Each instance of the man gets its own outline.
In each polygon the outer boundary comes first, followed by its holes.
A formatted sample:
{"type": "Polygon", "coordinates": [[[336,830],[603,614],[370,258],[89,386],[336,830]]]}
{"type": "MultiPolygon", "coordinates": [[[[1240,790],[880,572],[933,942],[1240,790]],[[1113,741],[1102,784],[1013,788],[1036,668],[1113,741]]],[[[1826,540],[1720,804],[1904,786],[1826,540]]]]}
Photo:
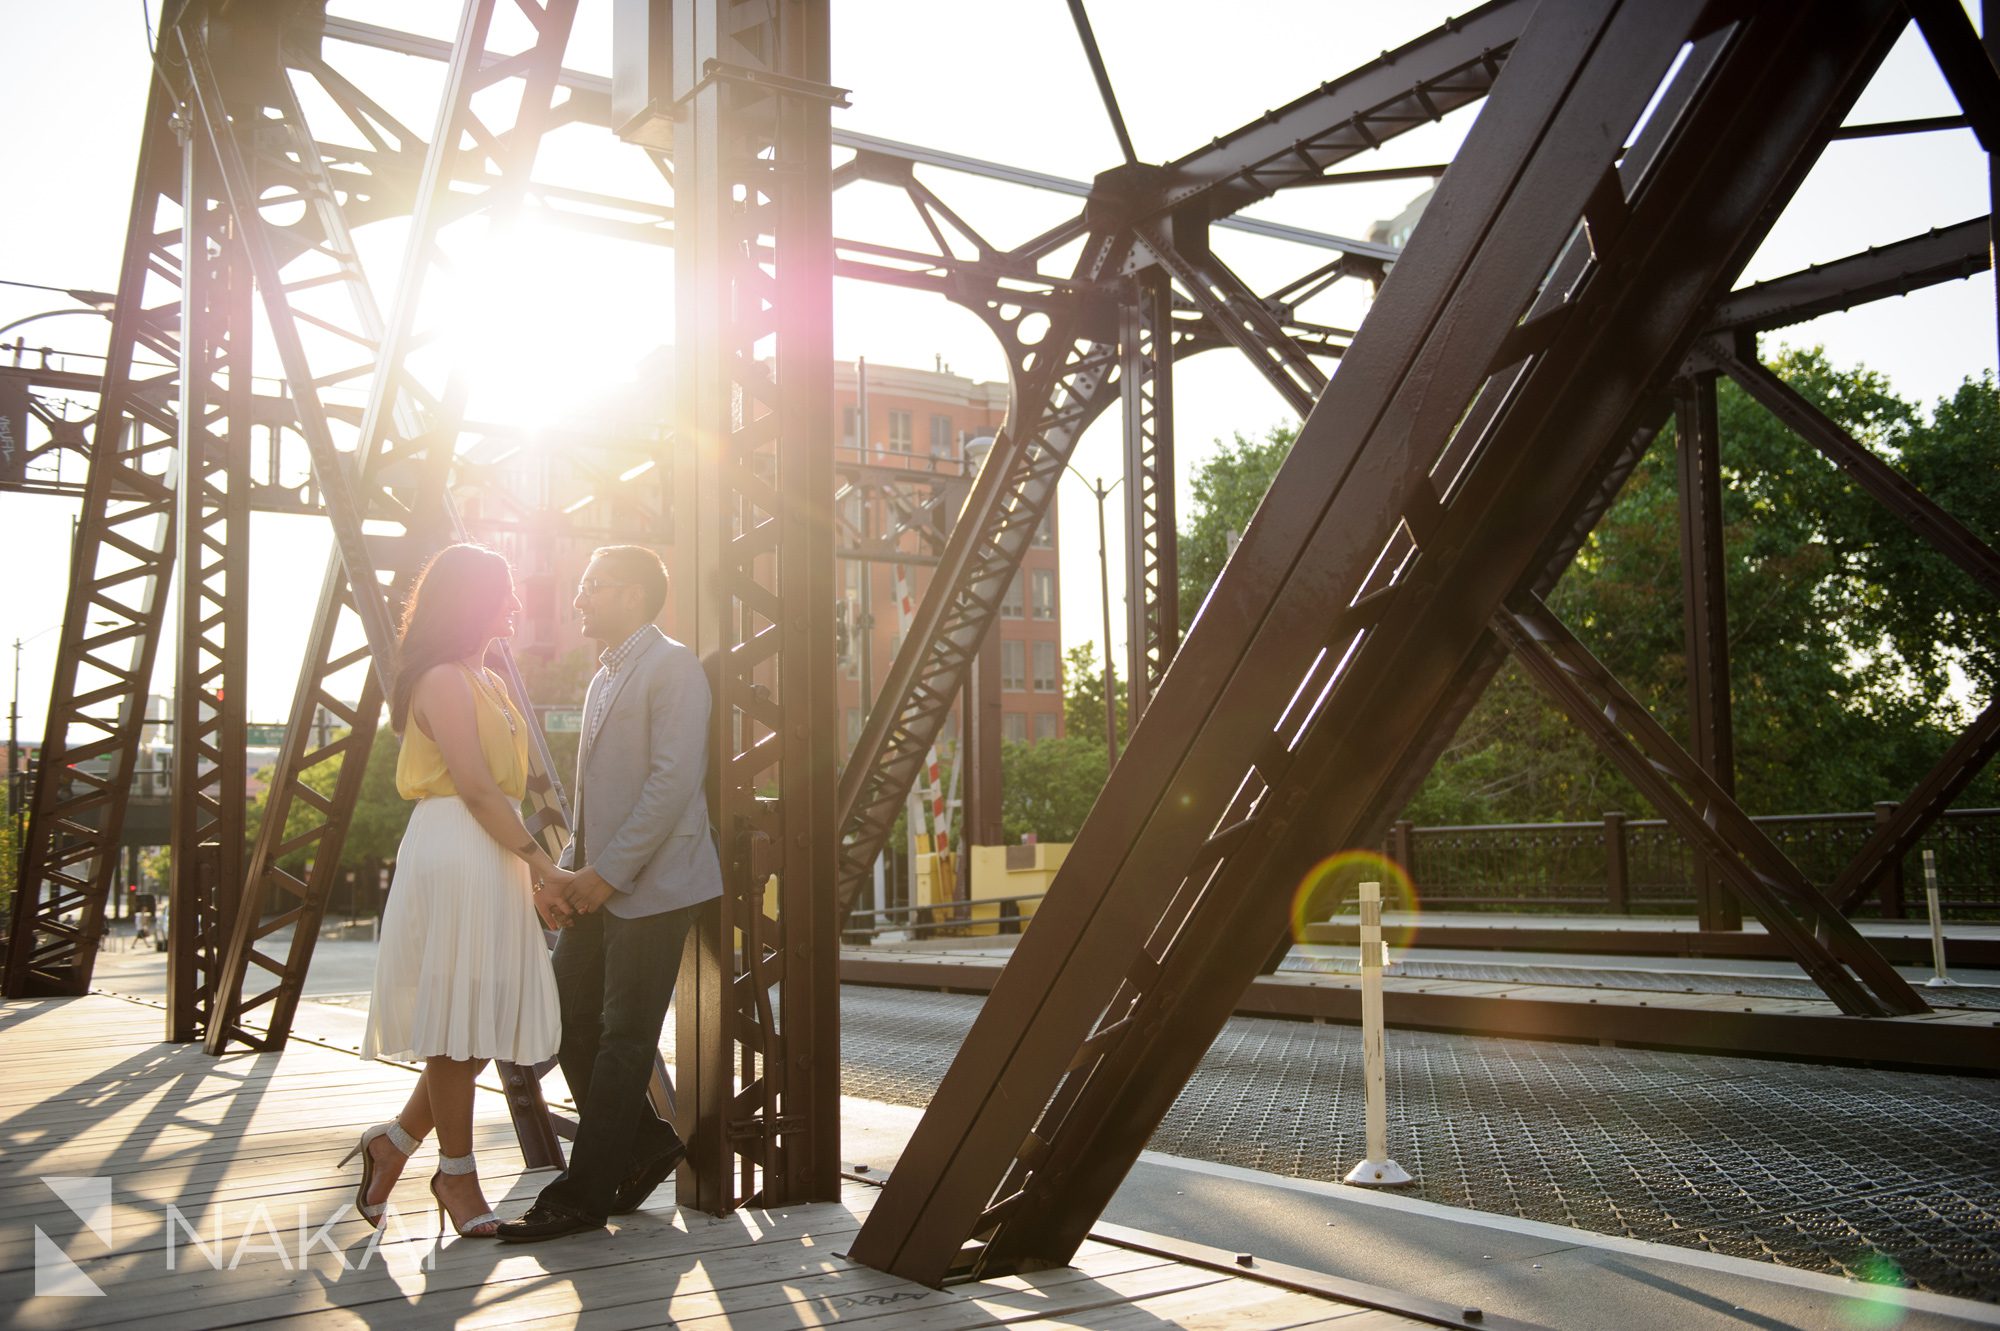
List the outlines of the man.
{"type": "Polygon", "coordinates": [[[545,920],[562,928],[554,956],[563,1034],[557,1057],[581,1114],[567,1170],[545,1187],[527,1214],[498,1228],[503,1241],[532,1241],[603,1227],[608,1216],[635,1211],[686,1155],[682,1140],[653,1111],[647,1092],[688,929],[701,905],[722,895],[721,871],[709,828],[704,786],[711,693],[693,650],[663,634],[653,622],[664,608],[668,584],[665,568],[652,549],[618,545],[596,550],[574,597],[583,633],[601,646],[600,667],[587,689],[574,793],[575,836],[559,863],[578,874],[557,896],[545,891],[536,898],[545,920]]]}

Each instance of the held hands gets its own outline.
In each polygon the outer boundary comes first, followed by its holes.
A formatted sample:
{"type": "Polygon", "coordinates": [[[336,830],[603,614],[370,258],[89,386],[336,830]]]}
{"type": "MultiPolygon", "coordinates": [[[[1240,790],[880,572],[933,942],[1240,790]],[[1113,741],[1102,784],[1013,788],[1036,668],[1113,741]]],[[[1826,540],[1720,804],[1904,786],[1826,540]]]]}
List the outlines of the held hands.
{"type": "Polygon", "coordinates": [[[575,872],[552,867],[541,875],[533,896],[535,907],[542,920],[552,929],[561,929],[575,922],[578,915],[600,910],[616,889],[590,866],[575,872]]]}
{"type": "Polygon", "coordinates": [[[569,905],[575,912],[588,913],[600,909],[614,894],[615,888],[592,867],[586,866],[574,874],[566,889],[566,898],[569,905]]]}
{"type": "Polygon", "coordinates": [[[548,928],[558,931],[574,922],[575,912],[568,899],[567,892],[576,877],[574,873],[552,865],[540,874],[535,884],[533,900],[536,911],[548,928]]]}

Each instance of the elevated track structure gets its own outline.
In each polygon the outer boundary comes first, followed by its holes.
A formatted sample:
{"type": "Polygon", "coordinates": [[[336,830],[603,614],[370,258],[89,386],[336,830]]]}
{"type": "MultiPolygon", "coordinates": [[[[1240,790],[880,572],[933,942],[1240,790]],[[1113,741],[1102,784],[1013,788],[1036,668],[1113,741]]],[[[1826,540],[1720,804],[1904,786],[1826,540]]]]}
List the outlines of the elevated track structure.
{"type": "MultiPolygon", "coordinates": [[[[2000,140],[2000,71],[1960,8],[1947,0],[1752,5],[1711,0],[1495,0],[1166,164],[1137,161],[1081,5],[1071,7],[1126,157],[1088,183],[836,129],[826,0],[637,0],[617,6],[618,79],[564,70],[576,0],[468,0],[450,41],[329,17],[324,3],[179,0],[164,13],[109,353],[91,421],[49,420],[42,449],[87,461],[66,619],[5,964],[8,996],[80,994],[89,986],[150,680],[171,608],[179,647],[170,1037],[222,1050],[283,1046],[377,727],[396,609],[416,567],[456,532],[468,389],[440,334],[450,282],[518,215],[673,248],[676,394],[667,431],[641,446],[671,539],[678,609],[715,691],[711,788],[728,888],[683,962],[676,1106],[691,1147],[679,1197],[708,1211],[835,1197],[838,1187],[837,933],[956,702],[972,693],[1000,603],[1083,431],[1116,403],[1124,421],[1132,741],[852,1250],[859,1260],[929,1283],[1067,1262],[1286,927],[1294,884],[1329,851],[1378,843],[1498,666],[1511,655],[1698,853],[1701,928],[1728,932],[1747,910],[1850,1019],[1920,1014],[1926,1005],[1847,917],[1994,755],[2000,702],[1991,702],[1822,893],[1746,813],[1734,793],[1715,390],[1726,375],[1989,591],[2000,592],[2000,555],[1762,365],[1760,332],[1991,267],[1990,215],[1747,288],[1739,274],[1831,140],[1969,126],[1989,152],[2000,140]],[[1013,397],[1005,428],[925,553],[933,577],[844,768],[834,718],[832,319],[836,277],[935,293],[980,317],[1006,354],[1013,397]],[[1678,424],[1691,738],[1671,735],[1550,611],[1547,595],[1667,419],[1678,424]],[[1198,615],[1176,603],[1173,364],[1213,348],[1242,353],[1303,422],[1283,472],[1198,615]],[[259,506],[322,515],[336,538],[265,822],[246,848],[240,807],[248,512],[259,506]],[[1371,156],[1406,132],[1464,110],[1475,118],[1405,247],[1365,242],[1243,215],[1277,193],[1411,173],[1371,156]],[[1874,127],[1845,121],[1890,46],[1912,21],[1938,59],[1963,115],[1874,127]],[[572,125],[615,131],[657,165],[658,191],[632,199],[537,180],[542,139],[572,125]],[[998,246],[944,192],[954,173],[1081,197],[1075,216],[1017,245],[998,246]],[[428,138],[393,117],[344,58],[362,50],[427,58],[442,72],[428,138]],[[902,193],[933,243],[925,249],[834,233],[833,195],[861,181],[902,193]],[[1296,280],[1259,292],[1215,250],[1222,229],[1288,242],[1306,257],[1296,280]],[[403,217],[410,237],[393,283],[363,271],[356,228],[403,217]],[[302,446],[311,480],[290,485],[252,463],[254,429],[302,446]],[[1374,292],[1358,329],[1314,319],[1314,299],[1350,280],[1374,292]],[[258,392],[251,360],[268,345],[284,392],[258,392]]],[[[532,1163],[560,1155],[532,1069],[507,1070],[518,1130],[532,1163]]],[[[967,828],[998,826],[987,709],[973,706],[967,828]]],[[[530,825],[553,846],[566,835],[564,794],[538,747],[530,825]]],[[[36,394],[93,387],[26,369],[36,394]]]]}

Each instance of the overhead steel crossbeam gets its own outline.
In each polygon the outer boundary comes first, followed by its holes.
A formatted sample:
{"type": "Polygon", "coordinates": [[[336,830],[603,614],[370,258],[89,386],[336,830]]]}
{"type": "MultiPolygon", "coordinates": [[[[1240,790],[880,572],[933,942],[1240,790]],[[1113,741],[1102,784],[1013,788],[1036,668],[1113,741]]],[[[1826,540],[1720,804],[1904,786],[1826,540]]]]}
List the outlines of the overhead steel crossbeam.
{"type": "MultiPolygon", "coordinates": [[[[1381,57],[1161,168],[1140,216],[1190,212],[1218,221],[1288,188],[1320,184],[1330,168],[1486,97],[1534,7],[1528,0],[1496,0],[1381,57]]],[[[1394,260],[1393,248],[1358,244],[1351,252],[1394,260]]]]}
{"type": "MultiPolygon", "coordinates": [[[[830,134],[833,147],[930,166],[1080,198],[1092,197],[1092,183],[853,131],[836,129],[830,134]]],[[[449,60],[452,44],[350,19],[328,17],[322,29],[328,39],[435,60],[449,60]]],[[[1229,217],[1216,223],[1233,230],[1307,245],[1394,258],[1394,249],[1300,227],[1258,219],[1229,217]]],[[[611,81],[602,76],[564,69],[559,84],[573,94],[562,114],[567,122],[611,127],[611,81]]],[[[1528,0],[1500,0],[1498,7],[1513,4],[1525,10],[1528,0]]],[[[1072,238],[1084,230],[1079,217],[1072,238]]]]}
{"type": "MultiPolygon", "coordinates": [[[[1700,326],[1705,295],[1733,275],[1887,49],[1898,24],[1888,0],[1803,13],[1784,6],[1718,11],[1699,0],[1608,1],[1539,9],[1404,255],[1168,672],[1149,715],[1174,719],[1140,726],[852,1249],[857,1260],[934,1284],[958,1268],[986,1274],[1068,1260],[1259,966],[1317,860],[1344,846],[1370,844],[1395,811],[1383,801],[1432,738],[1421,733],[1503,602],[1594,496],[1608,458],[1627,449],[1700,326]],[[1678,72],[1699,82],[1655,163],[1632,181],[1617,174],[1628,136],[1687,42],[1722,27],[1719,58],[1678,72]],[[1557,314],[1521,323],[1580,225],[1589,235],[1589,257],[1557,314]],[[1498,391],[1504,402],[1469,416],[1478,398],[1498,391]]],[[[1884,1007],[1912,1010],[1892,975],[1861,991],[1884,1007]]]]}
{"type": "MultiPolygon", "coordinates": [[[[960,689],[1034,526],[1015,531],[1025,514],[1037,521],[1046,506],[1042,477],[1051,489],[1084,426],[1120,391],[1115,365],[1099,373],[1095,362],[1116,349],[1095,346],[1070,358],[1085,374],[1045,406],[1050,364],[1030,365],[1012,329],[1029,298],[1010,290],[927,275],[911,276],[984,315],[1009,350],[1015,406],[969,502],[841,777],[841,891],[843,911],[857,898],[960,689]],[[1015,453],[1026,445],[1033,461],[1016,466],[1015,453]]],[[[1180,234],[1161,223],[1151,227],[1152,252],[1135,254],[1131,223],[1173,206],[1190,208],[1198,228],[1288,183],[1297,183],[1487,94],[1527,14],[1527,4],[1501,0],[1445,31],[1421,39],[1166,168],[1120,168],[1106,175],[1096,207],[1109,231],[1091,235],[1082,260],[1044,316],[1054,329],[1042,344],[1065,348],[1088,316],[1116,337],[1116,310],[1095,311],[1088,298],[1110,299],[1116,290],[1099,291],[1125,270],[1183,256],[1164,237],[1180,234]],[[1281,150],[1273,126],[1290,136],[1281,150]]],[[[1204,292],[1206,322],[1188,337],[1244,348],[1301,413],[1325,381],[1291,326],[1215,261],[1206,275],[1190,270],[1182,285],[1204,292]],[[1282,355],[1266,339],[1282,338],[1282,355]]],[[[1085,233],[1081,218],[1008,252],[1007,261],[1027,266],[1085,233]]],[[[1356,244],[1342,256],[1361,264],[1395,259],[1394,248],[1356,244]]],[[[1294,287],[1334,276],[1322,268],[1294,287]]],[[[1163,546],[1171,537],[1157,526],[1150,539],[1163,546]]]]}
{"type": "MultiPolygon", "coordinates": [[[[531,432],[545,452],[561,454],[561,466],[548,465],[549,492],[532,506],[508,484],[520,447],[476,460],[461,453],[454,471],[452,492],[462,500],[482,499],[505,512],[482,511],[478,523],[489,530],[549,529],[553,509],[561,532],[579,539],[670,539],[658,459],[667,450],[664,438],[609,437],[588,428],[536,425],[531,432]],[[609,519],[589,526],[576,522],[572,515],[599,500],[610,509],[609,519]]],[[[19,375],[28,385],[30,419],[34,424],[24,465],[36,465],[45,475],[0,481],[0,492],[82,496],[84,480],[59,480],[48,474],[65,454],[87,473],[96,421],[95,401],[103,385],[101,376],[44,368],[0,368],[0,380],[19,375]],[[71,414],[83,398],[91,402],[87,414],[71,414]]],[[[309,470],[296,471],[297,419],[289,395],[262,391],[253,394],[247,418],[264,436],[262,449],[252,445],[247,497],[251,513],[323,515],[319,494],[309,470]]],[[[530,432],[526,427],[501,422],[467,419],[461,433],[504,447],[530,432]]],[[[348,426],[359,424],[359,405],[327,403],[328,415],[348,426]]]]}
{"type": "Polygon", "coordinates": [[[837,559],[928,565],[936,564],[970,487],[971,469],[958,463],[948,471],[855,462],[838,456],[834,463],[839,486],[834,496],[837,559]],[[905,537],[916,536],[916,550],[906,548],[905,537]]]}
{"type": "Polygon", "coordinates": [[[675,125],[675,560],[680,613],[710,678],[711,813],[721,837],[725,895],[690,934],[678,992],[680,1097],[689,1156],[680,1176],[680,1201],[716,1214],[744,1205],[832,1199],[839,1191],[838,997],[833,909],[836,735],[833,530],[828,502],[834,491],[830,109],[843,95],[829,85],[830,43],[826,0],[744,6],[724,0],[671,0],[673,99],[681,111],[675,125]]]}
{"type": "Polygon", "coordinates": [[[1969,277],[1990,267],[1990,217],[1980,217],[1768,281],[1733,292],[1715,309],[1713,331],[1720,334],[1765,332],[1951,280],[1969,277]]]}
{"type": "Polygon", "coordinates": [[[97,421],[96,442],[77,524],[64,623],[15,895],[3,987],[8,998],[86,993],[98,944],[144,719],[173,559],[174,490],[171,473],[181,427],[177,416],[183,257],[181,153],[172,123],[173,101],[157,84],[149,95],[97,421]],[[148,373],[139,363],[142,354],[175,367],[148,373]]]}

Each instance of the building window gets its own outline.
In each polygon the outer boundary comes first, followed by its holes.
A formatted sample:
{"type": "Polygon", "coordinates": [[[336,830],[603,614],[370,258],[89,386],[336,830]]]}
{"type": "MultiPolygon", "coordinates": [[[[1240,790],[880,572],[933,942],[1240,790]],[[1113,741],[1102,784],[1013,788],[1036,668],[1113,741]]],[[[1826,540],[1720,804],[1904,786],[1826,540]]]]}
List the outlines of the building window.
{"type": "Polygon", "coordinates": [[[1033,718],[1033,733],[1036,740],[1056,738],[1058,717],[1055,713],[1036,713],[1033,718]]]}
{"type": "Polygon", "coordinates": [[[846,708],[846,729],[847,743],[850,747],[858,742],[860,737],[863,723],[863,711],[857,707],[846,708]]]}
{"type": "Polygon", "coordinates": [[[1046,511],[1038,524],[1032,540],[1032,545],[1037,548],[1053,548],[1055,544],[1053,526],[1053,509],[1046,511]]]}
{"type": "Polygon", "coordinates": [[[1033,619],[1052,620],[1056,617],[1056,590],[1055,571],[1047,569],[1032,570],[1031,581],[1031,611],[1033,619]]]}
{"type": "Polygon", "coordinates": [[[1023,583],[1022,574],[1017,570],[1004,593],[1000,608],[1001,618],[1019,619],[1023,617],[1023,583]]]}
{"type": "Polygon", "coordinates": [[[889,446],[894,452],[911,453],[913,444],[912,413],[906,410],[892,410],[888,412],[889,424],[889,446]]]}
{"type": "Polygon", "coordinates": [[[843,444],[850,447],[856,446],[859,441],[859,414],[857,406],[845,406],[843,410],[842,421],[843,444]]]}
{"type": "Polygon", "coordinates": [[[941,457],[951,454],[954,437],[954,427],[952,418],[947,415],[933,414],[930,419],[931,430],[930,449],[932,455],[941,457]]]}
{"type": "Polygon", "coordinates": [[[1021,690],[1026,688],[1025,645],[1021,640],[1003,640],[1001,644],[1001,685],[1003,689],[1021,690]]]}
{"type": "Polygon", "coordinates": [[[1003,714],[1003,739],[1025,743],[1028,736],[1026,715],[1018,712],[1008,712],[1003,714]]]}
{"type": "Polygon", "coordinates": [[[1057,643],[1043,641],[1033,643],[1033,690],[1040,692],[1060,692],[1061,683],[1058,666],[1057,643]]]}

